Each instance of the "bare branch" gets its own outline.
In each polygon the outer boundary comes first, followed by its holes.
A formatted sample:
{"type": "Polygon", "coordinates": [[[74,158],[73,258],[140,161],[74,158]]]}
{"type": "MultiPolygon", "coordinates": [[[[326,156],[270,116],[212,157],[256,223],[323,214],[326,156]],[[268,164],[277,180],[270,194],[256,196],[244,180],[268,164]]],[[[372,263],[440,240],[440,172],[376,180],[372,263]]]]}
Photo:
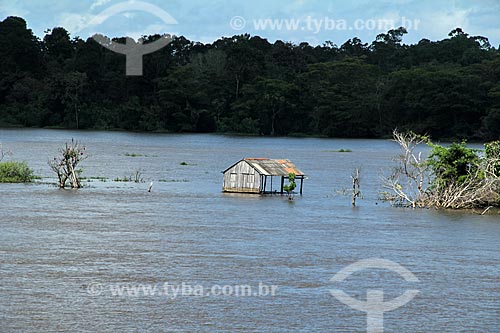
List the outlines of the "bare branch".
{"type": "Polygon", "coordinates": [[[396,165],[389,176],[385,177],[383,186],[388,192],[383,193],[383,199],[388,200],[394,205],[413,207],[418,207],[421,199],[425,194],[425,186],[429,184],[430,176],[428,165],[422,158],[421,152],[415,152],[418,146],[428,141],[427,137],[418,135],[412,132],[401,133],[394,129],[393,136],[393,140],[399,144],[401,152],[395,159],[396,165]]]}
{"type": "Polygon", "coordinates": [[[79,179],[79,174],[82,170],[77,169],[78,164],[89,156],[85,153],[86,147],[76,141],[72,140],[70,144],[66,143],[64,147],[59,148],[60,155],[53,158],[53,160],[49,160],[48,164],[56,174],[58,178],[60,188],[65,188],[69,180],[70,188],[81,188],[81,183],[79,179]]]}
{"type": "Polygon", "coordinates": [[[352,180],[352,206],[356,206],[356,199],[361,196],[360,185],[360,167],[356,168],[351,176],[352,180]]]}

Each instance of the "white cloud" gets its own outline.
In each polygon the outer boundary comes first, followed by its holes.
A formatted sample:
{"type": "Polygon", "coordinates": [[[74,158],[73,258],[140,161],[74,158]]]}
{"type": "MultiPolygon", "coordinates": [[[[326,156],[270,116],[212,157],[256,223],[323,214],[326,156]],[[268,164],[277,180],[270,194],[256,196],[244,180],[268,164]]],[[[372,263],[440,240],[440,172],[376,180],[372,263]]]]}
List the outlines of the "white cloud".
{"type": "Polygon", "coordinates": [[[112,0],[97,0],[93,3],[92,4],[90,8],[90,11],[94,10],[94,9],[104,5],[110,2],[112,0]]]}
{"type": "Polygon", "coordinates": [[[447,37],[449,32],[458,27],[462,28],[466,32],[470,29],[469,20],[469,15],[472,11],[469,9],[455,9],[455,10],[444,12],[429,13],[428,16],[422,19],[420,34],[429,39],[439,40],[447,37]]]}
{"type": "Polygon", "coordinates": [[[374,31],[381,32],[386,32],[389,30],[399,28],[402,24],[402,16],[401,16],[399,11],[398,11],[392,10],[394,11],[390,11],[386,12],[382,15],[376,18],[374,18],[377,23],[377,29],[374,31]]]}
{"type": "Polygon", "coordinates": [[[58,18],[58,26],[64,27],[67,30],[74,35],[80,32],[88,27],[89,23],[92,19],[93,15],[88,14],[66,13],[62,13],[58,18]]]}

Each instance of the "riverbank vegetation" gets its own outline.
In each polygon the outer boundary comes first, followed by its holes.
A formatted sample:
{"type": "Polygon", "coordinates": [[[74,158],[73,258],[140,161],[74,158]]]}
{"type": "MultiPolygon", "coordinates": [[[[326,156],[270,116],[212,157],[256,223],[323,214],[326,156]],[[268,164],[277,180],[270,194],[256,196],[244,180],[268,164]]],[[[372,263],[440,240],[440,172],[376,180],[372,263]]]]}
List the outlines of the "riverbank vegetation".
{"type": "Polygon", "coordinates": [[[468,148],[465,142],[454,143],[446,147],[432,143],[427,136],[422,136],[411,132],[401,133],[395,130],[394,139],[400,146],[402,153],[394,158],[396,164],[389,176],[384,178],[384,187],[386,191],[382,193],[383,199],[389,201],[394,205],[412,207],[463,209],[474,208],[487,208],[493,206],[500,206],[500,142],[496,141],[486,144],[484,151],[468,148]],[[418,150],[421,144],[428,144],[431,149],[429,156],[425,157],[418,150]]]}
{"type": "Polygon", "coordinates": [[[35,178],[33,170],[29,168],[25,162],[9,161],[2,161],[7,156],[11,156],[12,152],[4,149],[2,144],[0,142],[0,183],[25,183],[32,182],[35,178]]]}
{"type": "MultiPolygon", "coordinates": [[[[451,138],[490,141],[500,137],[500,50],[491,46],[486,37],[470,35],[458,28],[439,41],[422,40],[416,44],[403,44],[406,29],[398,28],[379,35],[369,44],[355,37],[339,45],[329,42],[316,46],[304,42],[297,45],[281,41],[272,42],[257,36],[241,35],[222,38],[210,44],[203,44],[178,36],[164,49],[144,57],[144,76],[128,78],[125,74],[125,57],[107,50],[92,39],[73,37],[62,27],[52,28],[41,40],[35,36],[21,17],[9,17],[0,22],[0,126],[11,126],[90,129],[116,129],[170,132],[204,132],[237,133],[249,135],[278,135],[344,137],[390,137],[393,128],[409,129],[438,138],[451,138]]],[[[160,36],[148,36],[146,42],[155,41],[160,36]]]]}
{"type": "Polygon", "coordinates": [[[25,162],[6,161],[4,162],[0,162],[0,183],[27,183],[32,182],[35,178],[33,171],[28,166],[25,162]]]}

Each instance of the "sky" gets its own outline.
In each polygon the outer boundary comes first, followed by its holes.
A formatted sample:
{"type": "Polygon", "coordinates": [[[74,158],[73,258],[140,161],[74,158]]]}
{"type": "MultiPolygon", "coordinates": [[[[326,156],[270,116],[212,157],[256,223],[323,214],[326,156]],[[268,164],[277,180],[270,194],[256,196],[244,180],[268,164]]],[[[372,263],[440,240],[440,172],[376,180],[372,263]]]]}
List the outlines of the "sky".
{"type": "Polygon", "coordinates": [[[22,16],[36,35],[42,38],[47,29],[61,26],[67,29],[73,37],[78,36],[85,39],[97,32],[112,37],[130,36],[136,39],[143,35],[162,34],[182,35],[193,41],[209,43],[223,36],[227,37],[244,33],[261,36],[272,42],[280,40],[296,43],[305,42],[315,45],[320,45],[327,41],[340,45],[352,37],[359,37],[364,43],[371,43],[379,33],[386,33],[389,29],[404,26],[409,30],[402,42],[412,44],[424,38],[437,41],[446,38],[450,31],[459,27],[471,35],[488,37],[492,46],[498,48],[500,44],[500,0],[353,0],[336,1],[320,0],[262,0],[240,1],[202,0],[79,0],[0,0],[0,19],[10,16],[22,16]]]}

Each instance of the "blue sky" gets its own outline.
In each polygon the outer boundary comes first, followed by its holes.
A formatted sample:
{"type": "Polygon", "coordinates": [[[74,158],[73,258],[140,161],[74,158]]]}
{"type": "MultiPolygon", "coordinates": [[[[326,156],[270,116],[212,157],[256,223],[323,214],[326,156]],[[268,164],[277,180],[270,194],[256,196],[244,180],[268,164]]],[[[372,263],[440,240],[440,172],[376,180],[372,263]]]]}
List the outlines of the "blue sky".
{"type": "Polygon", "coordinates": [[[445,39],[449,31],[459,26],[472,35],[481,35],[489,38],[492,45],[498,48],[500,43],[500,0],[479,0],[475,1],[453,0],[361,0],[339,1],[311,0],[263,0],[243,1],[197,0],[146,0],[142,1],[102,0],[77,1],[71,0],[0,0],[0,13],[1,19],[12,15],[24,17],[35,34],[41,37],[46,29],[61,26],[65,27],[72,35],[86,38],[97,32],[113,37],[126,35],[136,38],[144,34],[163,33],[183,35],[192,40],[206,42],[211,42],[221,37],[244,33],[263,36],[272,42],[278,39],[298,43],[304,41],[314,44],[320,44],[328,40],[340,45],[348,39],[356,36],[369,43],[380,33],[388,30],[384,26],[388,21],[399,27],[403,18],[413,26],[403,40],[407,43],[414,43],[423,38],[434,40],[445,39]],[[130,6],[131,10],[115,10],[111,16],[99,21],[94,20],[104,11],[125,2],[136,4],[130,6]],[[267,19],[275,20],[274,28],[269,25],[263,26],[267,19]],[[163,12],[167,13],[174,21],[165,19],[163,12]],[[138,10],[134,7],[145,8],[147,10],[138,10]],[[151,6],[145,7],[144,2],[151,6]]]}

